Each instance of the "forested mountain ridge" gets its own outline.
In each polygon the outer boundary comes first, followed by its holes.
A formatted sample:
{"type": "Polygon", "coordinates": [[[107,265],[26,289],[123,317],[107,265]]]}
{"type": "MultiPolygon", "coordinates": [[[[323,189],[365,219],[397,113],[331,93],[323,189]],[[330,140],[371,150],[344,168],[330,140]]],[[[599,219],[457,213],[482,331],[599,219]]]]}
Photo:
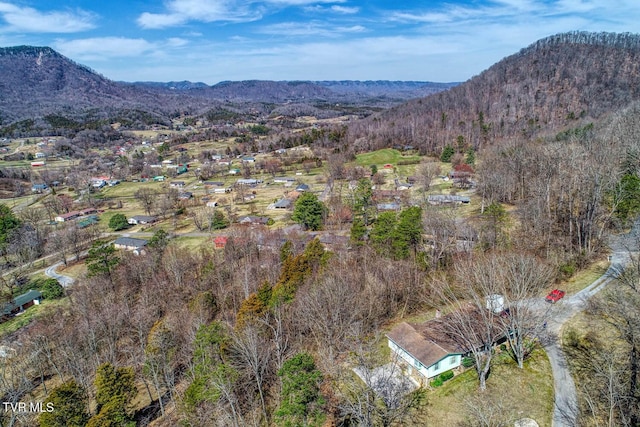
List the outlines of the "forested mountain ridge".
{"type": "Polygon", "coordinates": [[[370,117],[350,128],[351,141],[359,141],[358,149],[366,149],[397,144],[415,145],[425,152],[437,154],[447,144],[478,148],[491,141],[521,136],[532,138],[555,135],[562,130],[581,127],[625,106],[640,98],[640,35],[632,34],[571,32],[552,36],[538,41],[517,53],[506,58],[466,82],[451,89],[426,98],[413,100],[370,117]]]}
{"type": "Polygon", "coordinates": [[[16,120],[41,117],[51,114],[64,115],[73,120],[78,114],[89,111],[98,116],[104,116],[107,111],[117,109],[142,109],[149,113],[164,113],[160,106],[170,104],[166,102],[159,102],[158,95],[140,89],[114,82],[108,79],[85,66],[76,63],[48,47],[20,46],[16,47],[0,48],[0,68],[2,72],[0,79],[0,124],[6,124],[16,120]]]}
{"type": "Polygon", "coordinates": [[[213,86],[185,81],[177,82],[145,82],[129,83],[112,81],[87,67],[76,63],[48,47],[17,46],[0,48],[0,126],[23,120],[38,120],[34,125],[17,127],[23,135],[37,134],[39,128],[44,132],[66,121],[72,121],[70,125],[95,127],[97,124],[123,120],[145,124],[156,123],[168,123],[169,119],[177,114],[204,114],[224,103],[240,112],[260,110],[269,115],[276,104],[296,104],[288,107],[286,111],[315,111],[313,106],[321,105],[324,114],[329,114],[325,104],[345,103],[353,105],[369,105],[378,109],[449,88],[452,84],[421,82],[352,82],[272,81],[253,80],[221,82],[213,86]]]}

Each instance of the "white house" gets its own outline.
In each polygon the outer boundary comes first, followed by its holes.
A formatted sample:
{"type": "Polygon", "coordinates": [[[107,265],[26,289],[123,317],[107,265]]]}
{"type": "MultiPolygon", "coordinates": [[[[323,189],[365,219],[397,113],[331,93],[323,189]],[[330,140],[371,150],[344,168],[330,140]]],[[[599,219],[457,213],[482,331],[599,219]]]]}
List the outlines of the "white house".
{"type": "Polygon", "coordinates": [[[389,347],[402,365],[406,366],[408,375],[420,382],[430,379],[444,372],[457,368],[461,365],[464,352],[461,348],[445,336],[440,336],[431,329],[429,322],[419,325],[412,325],[403,321],[387,334],[389,347]]]}

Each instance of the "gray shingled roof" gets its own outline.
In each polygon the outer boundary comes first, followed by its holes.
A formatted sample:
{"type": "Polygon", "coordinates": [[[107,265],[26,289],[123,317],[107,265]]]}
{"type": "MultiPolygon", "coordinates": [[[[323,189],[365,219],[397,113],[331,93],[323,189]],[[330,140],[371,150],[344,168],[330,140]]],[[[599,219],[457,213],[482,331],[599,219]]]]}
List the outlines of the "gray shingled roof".
{"type": "Polygon", "coordinates": [[[120,237],[114,241],[114,245],[120,245],[128,247],[137,248],[141,248],[147,245],[147,240],[128,237],[120,237]]]}

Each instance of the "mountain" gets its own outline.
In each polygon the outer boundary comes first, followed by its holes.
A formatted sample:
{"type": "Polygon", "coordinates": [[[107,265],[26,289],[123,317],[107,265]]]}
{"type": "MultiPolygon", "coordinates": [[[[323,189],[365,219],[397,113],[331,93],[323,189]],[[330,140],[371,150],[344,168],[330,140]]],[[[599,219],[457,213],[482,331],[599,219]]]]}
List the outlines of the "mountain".
{"type": "Polygon", "coordinates": [[[477,76],[446,91],[398,105],[350,126],[350,141],[357,144],[358,149],[369,149],[392,145],[413,145],[428,153],[438,154],[446,144],[479,147],[500,139],[553,137],[560,132],[584,127],[640,99],[640,36],[635,34],[571,32],[545,38],[500,61],[477,76]]]}
{"type": "Polygon", "coordinates": [[[315,81],[314,83],[328,88],[336,93],[343,94],[357,94],[361,96],[376,97],[380,97],[385,96],[396,99],[409,99],[427,96],[442,91],[460,84],[456,82],[452,83],[439,83],[420,81],[388,81],[384,80],[372,81],[357,81],[347,80],[345,81],[315,81]]]}
{"type": "Polygon", "coordinates": [[[276,103],[295,102],[365,102],[377,104],[391,103],[395,104],[411,99],[425,96],[445,90],[456,85],[458,83],[442,83],[407,81],[283,81],[247,80],[245,81],[224,81],[211,86],[201,83],[192,83],[187,81],[162,83],[148,82],[137,82],[133,85],[159,90],[166,89],[180,91],[194,97],[223,101],[276,103]]]}
{"type": "Polygon", "coordinates": [[[2,72],[0,79],[0,124],[27,118],[31,119],[48,115],[59,114],[73,117],[81,112],[90,110],[95,114],[97,110],[140,109],[149,113],[162,114],[166,113],[156,105],[167,105],[158,101],[158,95],[141,89],[114,82],[100,75],[87,67],[74,62],[48,47],[17,46],[19,47],[0,48],[0,68],[2,72]]]}
{"type": "Polygon", "coordinates": [[[76,63],[48,47],[19,46],[0,48],[0,126],[5,126],[1,133],[8,135],[19,133],[26,135],[63,128],[97,127],[115,120],[129,123],[133,126],[155,123],[166,123],[177,114],[203,114],[209,111],[224,108],[240,113],[255,112],[280,115],[320,115],[327,117],[344,114],[344,109],[335,104],[348,104],[363,116],[401,102],[445,89],[453,85],[423,82],[343,82],[279,81],[225,81],[212,86],[187,81],[173,82],[143,82],[129,83],[112,81],[85,66],[76,63]]]}

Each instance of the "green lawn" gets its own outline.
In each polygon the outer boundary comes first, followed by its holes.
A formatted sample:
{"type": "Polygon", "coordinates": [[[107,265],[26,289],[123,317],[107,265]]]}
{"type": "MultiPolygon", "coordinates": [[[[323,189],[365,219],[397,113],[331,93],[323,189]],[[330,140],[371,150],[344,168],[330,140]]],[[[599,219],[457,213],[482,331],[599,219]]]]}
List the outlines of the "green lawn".
{"type": "Polygon", "coordinates": [[[372,152],[360,154],[356,156],[356,164],[367,167],[374,164],[378,166],[379,168],[385,164],[391,164],[397,167],[398,161],[419,161],[422,157],[415,155],[403,156],[401,152],[395,149],[386,148],[372,152]]]}

